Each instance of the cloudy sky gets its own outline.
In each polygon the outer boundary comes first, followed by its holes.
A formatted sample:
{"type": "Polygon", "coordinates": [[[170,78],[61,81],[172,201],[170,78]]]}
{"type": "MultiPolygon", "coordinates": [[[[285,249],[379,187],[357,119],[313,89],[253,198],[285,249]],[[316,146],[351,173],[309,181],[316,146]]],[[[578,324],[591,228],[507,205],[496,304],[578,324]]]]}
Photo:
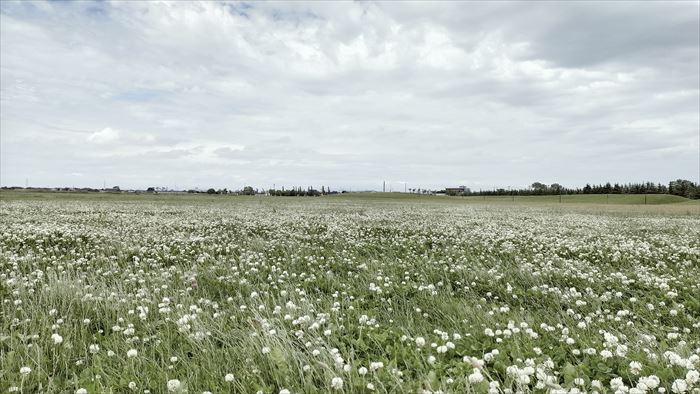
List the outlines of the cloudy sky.
{"type": "Polygon", "coordinates": [[[58,186],[123,186],[217,187],[319,185],[357,189],[380,188],[383,179],[394,188],[466,185],[476,188],[519,186],[537,181],[575,186],[588,182],[698,180],[700,153],[700,2],[434,3],[316,2],[312,3],[76,2],[1,2],[0,7],[1,92],[0,103],[0,184],[11,185],[58,186]]]}

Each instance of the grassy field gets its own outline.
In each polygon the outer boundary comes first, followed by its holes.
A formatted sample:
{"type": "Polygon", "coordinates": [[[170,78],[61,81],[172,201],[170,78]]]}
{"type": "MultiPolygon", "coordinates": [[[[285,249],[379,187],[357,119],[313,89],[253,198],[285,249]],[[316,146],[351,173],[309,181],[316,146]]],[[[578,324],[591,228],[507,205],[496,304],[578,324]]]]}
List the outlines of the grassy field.
{"type": "Polygon", "coordinates": [[[700,392],[700,214],[697,202],[660,203],[641,205],[631,198],[605,204],[599,195],[560,203],[548,197],[505,199],[454,198],[378,193],[309,198],[1,192],[0,200],[0,392],[47,393],[330,393],[457,393],[700,392]]]}
{"type": "MultiPolygon", "coordinates": [[[[401,202],[406,201],[438,201],[442,200],[452,202],[526,204],[562,204],[640,205],[675,204],[679,203],[700,204],[700,200],[693,201],[683,197],[665,194],[633,195],[612,194],[604,195],[521,196],[469,196],[465,197],[425,195],[406,193],[388,193],[355,192],[321,197],[348,200],[401,202]]],[[[52,200],[56,199],[77,200],[127,200],[172,201],[176,199],[186,201],[219,201],[223,198],[260,198],[264,196],[251,197],[247,196],[217,195],[178,193],[126,193],[62,192],[31,191],[19,190],[0,190],[0,200],[16,200],[20,199],[39,200],[52,200]]],[[[289,197],[266,197],[270,198],[291,198],[289,197]]]]}

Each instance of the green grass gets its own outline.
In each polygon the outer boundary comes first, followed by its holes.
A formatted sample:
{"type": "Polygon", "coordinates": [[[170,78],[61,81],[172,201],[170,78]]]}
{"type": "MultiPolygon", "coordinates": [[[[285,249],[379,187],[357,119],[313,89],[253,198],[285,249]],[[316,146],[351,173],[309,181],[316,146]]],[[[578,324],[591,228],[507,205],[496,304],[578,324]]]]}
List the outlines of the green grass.
{"type": "MultiPolygon", "coordinates": [[[[694,204],[699,204],[700,200],[691,200],[679,196],[664,194],[632,195],[614,194],[543,196],[446,196],[422,195],[407,193],[353,192],[314,198],[346,200],[350,201],[425,202],[451,202],[522,204],[559,204],[636,205],[651,205],[685,203],[694,204]]],[[[181,193],[125,193],[65,192],[10,190],[1,190],[0,195],[0,200],[41,200],[118,201],[185,202],[219,202],[232,200],[268,198],[275,199],[307,199],[311,197],[285,197],[251,196],[217,195],[181,193]]]]}
{"type": "Polygon", "coordinates": [[[666,357],[671,353],[699,368],[700,338],[700,216],[678,214],[696,206],[685,203],[649,205],[551,202],[543,198],[511,202],[379,193],[310,198],[1,192],[0,227],[0,392],[73,393],[83,387],[90,393],[167,392],[167,381],[177,378],[188,393],[279,393],[283,388],[295,393],[406,393],[427,392],[476,393],[494,392],[546,393],[535,385],[548,379],[550,388],[592,390],[596,379],[611,393],[611,380],[619,377],[630,388],[647,375],[656,375],[669,393],[675,379],[686,379],[687,367],[670,366],[666,357]],[[629,370],[632,360],[643,366],[638,376],[629,370]],[[331,386],[334,378],[342,378],[343,386],[331,386]],[[384,366],[363,374],[375,362],[384,366]],[[54,343],[53,333],[61,334],[63,342],[54,343]],[[32,371],[24,377],[19,370],[29,366],[32,371]],[[130,348],[139,352],[134,358],[126,356],[130,348]],[[476,372],[472,364],[478,361],[484,368],[476,372]]]}

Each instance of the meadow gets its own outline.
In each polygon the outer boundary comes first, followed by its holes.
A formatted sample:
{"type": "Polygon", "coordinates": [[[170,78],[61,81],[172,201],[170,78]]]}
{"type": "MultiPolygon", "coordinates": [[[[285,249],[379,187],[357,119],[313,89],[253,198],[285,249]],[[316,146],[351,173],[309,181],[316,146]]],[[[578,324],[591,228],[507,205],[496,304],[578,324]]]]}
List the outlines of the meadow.
{"type": "Polygon", "coordinates": [[[566,204],[544,199],[516,197],[516,201],[381,194],[293,198],[184,195],[65,194],[1,192],[0,203],[0,392],[43,393],[493,393],[700,393],[700,204],[687,202],[640,205],[638,201],[571,200],[566,204]]]}

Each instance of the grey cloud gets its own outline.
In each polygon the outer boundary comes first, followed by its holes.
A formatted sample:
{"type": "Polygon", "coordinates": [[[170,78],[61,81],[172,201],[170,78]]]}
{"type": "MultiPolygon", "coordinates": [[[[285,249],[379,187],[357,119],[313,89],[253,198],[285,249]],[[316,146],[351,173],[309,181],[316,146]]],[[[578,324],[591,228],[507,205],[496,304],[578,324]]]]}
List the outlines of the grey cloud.
{"type": "Polygon", "coordinates": [[[155,182],[186,187],[235,187],[246,183],[325,184],[368,188],[388,178],[435,187],[469,178],[475,184],[516,185],[538,180],[574,184],[603,181],[662,180],[697,176],[700,80],[698,3],[457,3],[334,2],[288,3],[2,2],[0,8],[1,83],[0,88],[0,181],[4,184],[23,184],[25,176],[47,186],[74,182],[77,172],[86,186],[100,186],[105,177],[124,186],[146,187],[155,182]],[[117,137],[99,136],[106,128],[117,132],[117,137]]]}

